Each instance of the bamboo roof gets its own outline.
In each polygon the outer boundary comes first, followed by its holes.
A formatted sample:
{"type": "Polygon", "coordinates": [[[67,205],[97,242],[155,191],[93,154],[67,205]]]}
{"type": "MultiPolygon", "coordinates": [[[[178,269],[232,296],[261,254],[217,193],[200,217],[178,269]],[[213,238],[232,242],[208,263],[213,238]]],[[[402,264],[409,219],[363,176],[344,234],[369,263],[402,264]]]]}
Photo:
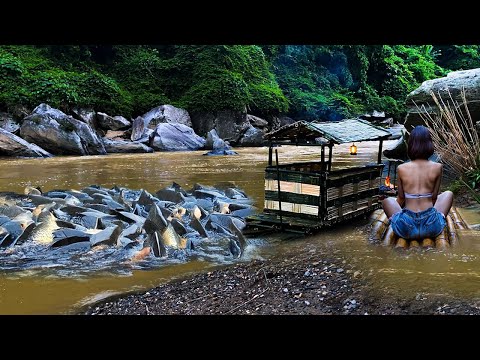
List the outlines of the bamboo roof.
{"type": "Polygon", "coordinates": [[[312,143],[323,144],[326,142],[317,138],[323,138],[334,143],[339,144],[353,142],[382,140],[391,136],[390,132],[380,127],[376,126],[365,120],[359,119],[346,119],[340,121],[322,122],[312,121],[314,122],[298,121],[292,124],[286,125],[276,130],[265,135],[266,138],[274,142],[279,141],[290,141],[293,143],[312,143]]]}

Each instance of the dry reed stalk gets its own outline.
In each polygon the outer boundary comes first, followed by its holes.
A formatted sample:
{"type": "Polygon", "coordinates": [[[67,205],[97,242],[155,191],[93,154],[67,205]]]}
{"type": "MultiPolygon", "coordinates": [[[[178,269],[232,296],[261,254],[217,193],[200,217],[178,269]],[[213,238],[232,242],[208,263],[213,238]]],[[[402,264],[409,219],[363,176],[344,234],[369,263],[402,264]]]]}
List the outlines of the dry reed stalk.
{"type": "Polygon", "coordinates": [[[414,101],[414,103],[420,112],[420,116],[430,130],[436,151],[440,157],[441,161],[459,178],[462,178],[467,172],[480,167],[479,159],[480,157],[480,140],[470,113],[468,109],[464,88],[461,92],[462,104],[454,100],[449,90],[447,90],[450,99],[444,100],[439,93],[437,97],[432,91],[430,94],[438,109],[439,113],[433,115],[428,112],[423,104],[420,108],[414,101]]]}

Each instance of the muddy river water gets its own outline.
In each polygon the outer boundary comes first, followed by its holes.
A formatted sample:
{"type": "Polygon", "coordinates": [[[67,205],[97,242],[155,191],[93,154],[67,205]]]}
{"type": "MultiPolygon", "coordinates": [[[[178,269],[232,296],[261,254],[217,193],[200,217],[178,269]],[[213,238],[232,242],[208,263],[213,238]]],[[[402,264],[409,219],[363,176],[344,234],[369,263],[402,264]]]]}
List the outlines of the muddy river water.
{"type": "MultiPolygon", "coordinates": [[[[22,193],[26,185],[40,186],[44,191],[55,189],[77,189],[94,184],[106,187],[123,186],[134,189],[145,189],[153,193],[174,181],[189,190],[195,183],[211,185],[227,181],[233,182],[247,194],[261,210],[263,204],[263,178],[268,152],[267,148],[237,148],[238,156],[203,157],[203,151],[75,157],[57,157],[46,159],[0,159],[0,191],[13,191],[22,193]]],[[[366,221],[359,220],[321,232],[313,236],[291,240],[280,240],[281,236],[252,240],[242,261],[258,258],[280,256],[308,245],[333,253],[340,254],[356,264],[364,273],[372,278],[375,287],[384,288],[414,296],[425,294],[452,294],[470,298],[480,298],[480,231],[471,230],[462,232],[459,246],[447,252],[431,251],[398,254],[378,245],[369,245],[364,231],[366,221]]],[[[169,280],[218,266],[229,265],[220,259],[196,259],[189,261],[174,260],[164,261],[153,260],[143,265],[132,265],[122,261],[104,268],[94,266],[90,269],[65,269],[69,264],[60,267],[46,261],[39,265],[9,268],[0,264],[0,314],[58,314],[73,313],[83,306],[110,295],[152,287],[169,280]]],[[[358,156],[349,155],[348,144],[335,147],[333,165],[339,167],[376,161],[378,146],[376,142],[358,143],[358,156]]],[[[319,159],[319,149],[312,147],[283,147],[278,149],[281,162],[319,159]]],[[[471,209],[460,209],[462,215],[469,224],[480,224],[480,213],[471,209]]],[[[387,142],[383,145],[387,147],[394,142],[387,142]]],[[[7,264],[4,256],[0,260],[7,264]]]]}

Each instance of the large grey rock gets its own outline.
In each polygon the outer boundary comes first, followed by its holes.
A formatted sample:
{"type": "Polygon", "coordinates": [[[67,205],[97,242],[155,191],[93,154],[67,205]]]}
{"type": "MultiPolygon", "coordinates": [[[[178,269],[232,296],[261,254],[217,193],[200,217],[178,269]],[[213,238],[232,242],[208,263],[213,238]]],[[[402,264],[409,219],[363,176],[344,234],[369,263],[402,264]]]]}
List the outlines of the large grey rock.
{"type": "Polygon", "coordinates": [[[128,120],[121,116],[115,116],[113,117],[101,112],[97,112],[97,119],[100,127],[106,130],[120,130],[125,129],[131,126],[131,124],[128,120]]]}
{"type": "Polygon", "coordinates": [[[208,132],[206,140],[204,147],[204,149],[211,150],[217,149],[230,148],[230,146],[225,143],[225,141],[220,138],[217,133],[215,129],[213,129],[208,132]]]}
{"type": "Polygon", "coordinates": [[[151,137],[154,132],[154,130],[147,128],[144,133],[142,137],[135,141],[138,142],[143,143],[148,145],[150,142],[151,137]]]}
{"type": "Polygon", "coordinates": [[[454,100],[463,106],[461,95],[462,88],[464,89],[468,108],[473,119],[478,119],[480,116],[480,68],[462,71],[451,72],[445,77],[439,78],[423,82],[420,87],[411,92],[407,97],[406,103],[408,112],[405,121],[406,130],[410,132],[416,125],[425,125],[420,115],[424,113],[437,114],[438,110],[431,96],[430,92],[434,92],[437,97],[441,97],[446,102],[451,102],[449,92],[454,100]],[[418,109],[414,102],[420,107],[424,104],[425,108],[418,109]]]}
{"type": "Polygon", "coordinates": [[[35,108],[31,114],[24,119],[20,129],[20,136],[27,141],[34,143],[53,154],[61,155],[66,154],[81,155],[106,154],[103,143],[92,128],[87,124],[72,117],[67,115],[60,110],[52,108],[46,104],[41,104],[35,108]]]}
{"type": "Polygon", "coordinates": [[[269,124],[268,121],[256,116],[249,114],[247,114],[247,119],[252,126],[263,129],[264,128],[268,127],[269,124]]]}
{"type": "Polygon", "coordinates": [[[191,114],[193,127],[196,133],[205,137],[210,130],[215,129],[219,137],[232,143],[237,142],[246,129],[251,126],[247,118],[246,112],[241,112],[235,111],[226,110],[222,111],[218,111],[213,113],[200,112],[191,114]]]}
{"type": "Polygon", "coordinates": [[[14,120],[13,115],[7,114],[9,113],[0,112],[0,128],[1,128],[11,133],[15,133],[16,132],[20,129],[20,125],[14,120]]]}
{"type": "Polygon", "coordinates": [[[145,122],[145,127],[148,127],[152,129],[156,128],[158,124],[163,123],[175,123],[182,124],[189,127],[192,127],[192,122],[189,114],[187,110],[175,107],[167,104],[168,105],[162,105],[151,110],[146,113],[142,116],[145,122]]]}
{"type": "Polygon", "coordinates": [[[104,142],[107,153],[149,153],[153,152],[153,149],[149,147],[144,144],[137,142],[117,140],[112,140],[104,138],[104,142]]]}
{"type": "Polygon", "coordinates": [[[238,155],[236,152],[231,150],[231,148],[224,140],[220,139],[214,128],[207,135],[206,143],[204,149],[213,150],[203,155],[238,155]]]}
{"type": "Polygon", "coordinates": [[[98,124],[96,112],[93,109],[89,108],[84,108],[74,107],[71,111],[72,116],[77,119],[89,125],[92,129],[97,130],[99,126],[98,124]]]}
{"type": "Polygon", "coordinates": [[[241,146],[246,146],[253,147],[264,146],[268,143],[267,142],[264,138],[264,133],[263,131],[252,126],[250,126],[240,139],[238,143],[241,146]]]}
{"type": "Polygon", "coordinates": [[[12,133],[0,128],[0,155],[12,156],[27,157],[50,157],[51,154],[34,144],[29,143],[23,139],[17,136],[12,133]]]}
{"type": "Polygon", "coordinates": [[[144,135],[145,133],[145,120],[140,116],[133,121],[132,125],[132,129],[131,140],[134,141],[140,140],[144,135]]]}
{"type": "Polygon", "coordinates": [[[205,139],[197,135],[192,128],[182,124],[174,123],[162,123],[158,124],[150,139],[150,145],[154,150],[169,151],[181,151],[196,150],[203,147],[205,144],[205,139]]]}

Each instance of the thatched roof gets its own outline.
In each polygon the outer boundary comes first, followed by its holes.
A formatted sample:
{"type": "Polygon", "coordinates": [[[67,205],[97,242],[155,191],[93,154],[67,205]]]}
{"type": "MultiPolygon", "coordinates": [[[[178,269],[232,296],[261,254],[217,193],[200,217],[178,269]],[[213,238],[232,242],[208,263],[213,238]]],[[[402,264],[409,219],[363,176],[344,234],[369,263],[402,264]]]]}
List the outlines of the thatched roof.
{"type": "Polygon", "coordinates": [[[375,126],[365,120],[359,119],[346,119],[346,120],[327,122],[315,122],[298,121],[292,124],[286,125],[276,130],[265,135],[266,138],[272,141],[290,141],[293,143],[315,143],[315,139],[322,137],[337,144],[353,142],[370,141],[385,139],[391,135],[389,131],[380,127],[375,126]]]}

